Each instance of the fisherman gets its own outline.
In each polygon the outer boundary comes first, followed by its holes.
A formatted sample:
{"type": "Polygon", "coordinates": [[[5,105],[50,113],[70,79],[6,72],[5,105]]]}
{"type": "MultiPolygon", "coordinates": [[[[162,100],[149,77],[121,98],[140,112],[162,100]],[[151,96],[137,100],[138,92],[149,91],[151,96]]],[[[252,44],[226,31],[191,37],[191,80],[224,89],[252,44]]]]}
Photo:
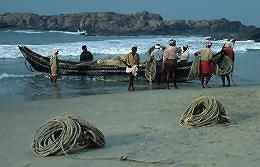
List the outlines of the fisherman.
{"type": "Polygon", "coordinates": [[[221,62],[218,63],[220,68],[218,73],[220,74],[222,81],[222,86],[225,87],[225,79],[227,79],[228,85],[227,83],[227,87],[230,87],[230,75],[233,71],[233,67],[235,59],[235,54],[233,48],[232,49],[233,45],[231,42],[226,42],[223,47],[221,51],[221,55],[222,57],[220,59],[221,62]]]}
{"type": "Polygon", "coordinates": [[[59,58],[58,60],[59,49],[55,48],[53,49],[53,53],[50,58],[50,78],[51,82],[56,83],[58,75],[59,65],[59,58]]]}
{"type": "Polygon", "coordinates": [[[86,45],[83,45],[82,48],[82,52],[80,56],[80,62],[88,62],[93,61],[93,56],[91,52],[89,51],[88,50],[86,45]]]}
{"type": "Polygon", "coordinates": [[[158,62],[162,61],[163,57],[163,49],[162,49],[160,44],[158,42],[156,45],[155,43],[154,49],[151,53],[151,56],[154,57],[157,62],[158,62]]]}
{"type": "Polygon", "coordinates": [[[163,59],[163,71],[164,69],[166,73],[166,77],[168,89],[170,89],[170,77],[172,77],[174,85],[174,86],[176,89],[178,88],[176,82],[176,68],[177,64],[176,49],[176,41],[172,39],[169,42],[169,46],[164,50],[163,59]]]}
{"type": "Polygon", "coordinates": [[[156,62],[156,75],[155,77],[158,82],[158,84],[160,84],[162,72],[161,68],[162,69],[163,53],[164,53],[162,48],[161,47],[161,46],[158,42],[156,45],[155,43],[154,49],[151,53],[151,58],[154,58],[156,62]]]}
{"type": "Polygon", "coordinates": [[[179,63],[180,65],[184,65],[188,62],[189,56],[189,49],[188,45],[186,45],[182,47],[181,52],[181,53],[178,58],[179,58],[180,62],[179,63]]]}
{"type": "Polygon", "coordinates": [[[201,49],[193,54],[196,56],[198,56],[200,57],[199,68],[199,75],[201,82],[202,89],[203,88],[208,87],[208,83],[210,80],[212,73],[212,62],[213,54],[211,49],[212,43],[213,42],[207,41],[206,43],[206,47],[201,49]]]}
{"type": "Polygon", "coordinates": [[[130,53],[129,53],[123,57],[121,57],[121,61],[126,65],[126,72],[129,76],[129,82],[128,91],[133,91],[135,90],[134,85],[134,80],[137,75],[137,73],[139,65],[139,54],[137,52],[137,46],[133,46],[130,53]]]}

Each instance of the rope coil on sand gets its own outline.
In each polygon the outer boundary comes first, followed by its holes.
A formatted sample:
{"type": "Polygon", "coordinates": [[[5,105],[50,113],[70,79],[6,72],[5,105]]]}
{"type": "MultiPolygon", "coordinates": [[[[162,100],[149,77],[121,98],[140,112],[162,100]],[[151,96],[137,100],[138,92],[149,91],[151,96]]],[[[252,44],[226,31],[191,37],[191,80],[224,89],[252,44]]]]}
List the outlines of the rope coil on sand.
{"type": "MultiPolygon", "coordinates": [[[[63,154],[67,155],[67,153],[71,152],[79,148],[97,148],[105,146],[105,141],[103,133],[89,123],[85,121],[83,121],[78,118],[71,116],[64,116],[62,117],[57,117],[50,120],[46,123],[41,126],[35,133],[32,146],[34,155],[38,157],[44,157],[59,154],[63,154]]],[[[121,156],[105,157],[80,157],[68,156],[69,158],[77,160],[106,160],[124,161],[136,163],[147,164],[173,164],[176,162],[172,160],[163,160],[151,161],[141,160],[130,158],[126,155],[121,156]]]]}
{"type": "Polygon", "coordinates": [[[45,157],[50,155],[61,154],[66,154],[80,148],[99,148],[105,146],[105,139],[103,133],[98,129],[89,123],[78,118],[71,116],[65,116],[61,117],[57,117],[50,120],[46,123],[41,126],[36,132],[33,138],[33,142],[32,147],[34,155],[38,157],[45,157]]]}
{"type": "Polygon", "coordinates": [[[180,120],[180,125],[183,127],[198,127],[214,125],[218,123],[230,123],[230,118],[228,117],[223,105],[213,96],[203,96],[196,98],[188,107],[185,112],[182,116],[180,120]]]}

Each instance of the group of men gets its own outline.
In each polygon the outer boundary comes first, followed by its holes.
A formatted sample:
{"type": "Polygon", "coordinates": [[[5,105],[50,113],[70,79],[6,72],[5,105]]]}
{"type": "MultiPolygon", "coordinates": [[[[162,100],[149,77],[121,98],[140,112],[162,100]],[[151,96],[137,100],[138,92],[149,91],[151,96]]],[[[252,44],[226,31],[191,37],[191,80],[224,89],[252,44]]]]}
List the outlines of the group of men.
{"type": "Polygon", "coordinates": [[[226,41],[219,53],[213,54],[212,50],[211,49],[212,45],[212,41],[207,41],[205,47],[194,53],[196,54],[193,54],[199,58],[198,66],[199,68],[199,77],[201,81],[201,84],[202,88],[207,88],[210,80],[213,74],[215,74],[221,76],[222,82],[222,86],[225,87],[225,86],[229,87],[230,85],[230,76],[232,73],[234,68],[235,54],[233,48],[235,41],[236,40],[229,40],[231,41],[226,41]],[[225,83],[226,78],[227,80],[227,86],[225,83]]]}
{"type": "MultiPolygon", "coordinates": [[[[199,59],[198,64],[198,76],[201,82],[201,88],[207,88],[210,80],[213,74],[221,76],[222,82],[222,86],[225,87],[225,86],[229,87],[231,83],[230,84],[231,75],[233,71],[234,64],[235,58],[235,54],[233,48],[236,40],[230,40],[225,43],[220,52],[213,54],[213,51],[211,49],[212,45],[212,41],[207,41],[205,47],[194,53],[194,55],[199,59]],[[225,84],[227,79],[227,85],[225,84]]],[[[183,65],[188,62],[190,54],[188,45],[183,46],[180,52],[177,52],[176,41],[173,39],[171,39],[168,46],[164,49],[158,44],[155,45],[153,50],[150,54],[150,60],[152,59],[156,60],[157,78],[160,82],[161,76],[164,72],[166,75],[167,86],[170,90],[170,79],[173,79],[174,88],[178,88],[176,81],[176,71],[177,65],[183,65]]],[[[128,90],[131,91],[135,90],[133,82],[134,82],[134,78],[137,74],[139,63],[139,55],[137,52],[137,46],[133,46],[131,52],[121,59],[127,67],[126,71],[129,75],[129,83],[128,90]]]]}
{"type": "MultiPolygon", "coordinates": [[[[159,43],[155,45],[153,50],[150,54],[150,59],[154,59],[156,61],[157,71],[158,69],[157,76],[158,74],[157,78],[160,82],[161,78],[161,74],[164,72],[166,73],[166,77],[167,85],[168,89],[170,89],[170,78],[172,78],[174,85],[174,86],[177,90],[178,87],[176,81],[176,75],[177,61],[179,60],[179,64],[183,64],[187,62],[189,58],[189,51],[188,46],[183,46],[180,54],[177,54],[176,40],[171,39],[169,42],[169,46],[164,49],[161,47],[159,43]]],[[[136,76],[139,64],[139,55],[137,52],[137,46],[132,47],[132,51],[121,59],[125,64],[127,66],[126,71],[129,75],[129,83],[128,90],[131,91],[135,90],[133,82],[134,82],[134,77],[136,76]]]]}
{"type": "MultiPolygon", "coordinates": [[[[225,43],[221,51],[214,55],[211,49],[212,45],[212,42],[208,41],[205,47],[194,53],[194,55],[199,59],[198,63],[199,71],[198,77],[200,78],[202,88],[208,87],[208,83],[210,80],[213,73],[220,75],[222,79],[222,85],[224,86],[230,86],[230,75],[233,71],[235,56],[233,48],[235,40],[225,43]],[[218,59],[214,58],[218,56],[218,59]],[[216,68],[217,65],[220,68],[216,68]],[[227,85],[226,84],[226,79],[227,81],[227,85]]],[[[150,54],[150,59],[154,59],[156,62],[157,74],[157,78],[160,82],[162,73],[166,74],[167,87],[170,89],[170,79],[173,79],[174,88],[178,88],[176,81],[176,72],[177,64],[180,65],[187,63],[190,55],[188,45],[182,47],[180,53],[176,45],[176,41],[172,38],[166,48],[162,48],[159,43],[154,46],[154,48],[150,54]]],[[[138,70],[140,62],[140,58],[137,52],[137,46],[132,46],[131,52],[120,58],[120,59],[126,66],[126,72],[129,76],[129,80],[128,91],[135,91],[134,80],[137,75],[138,70]]],[[[52,82],[56,82],[58,73],[58,56],[59,50],[54,48],[54,52],[50,59],[50,65],[51,73],[50,77],[52,82]]],[[[82,52],[80,56],[80,62],[88,62],[93,60],[93,56],[91,52],[88,51],[86,45],[82,45],[82,52]]]]}

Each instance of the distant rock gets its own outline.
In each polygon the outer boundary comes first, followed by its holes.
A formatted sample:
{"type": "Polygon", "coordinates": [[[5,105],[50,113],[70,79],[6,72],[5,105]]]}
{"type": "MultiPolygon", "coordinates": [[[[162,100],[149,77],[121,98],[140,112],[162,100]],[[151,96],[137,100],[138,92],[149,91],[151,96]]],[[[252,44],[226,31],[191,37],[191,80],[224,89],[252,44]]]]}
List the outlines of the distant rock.
{"type": "Polygon", "coordinates": [[[159,14],[155,14],[144,11],[139,13],[131,14],[120,14],[112,12],[99,12],[87,13],[65,14],[45,16],[29,13],[8,13],[0,14],[0,29],[10,29],[17,30],[15,29],[52,30],[71,31],[86,30],[89,35],[192,35],[211,36],[217,39],[230,38],[234,38],[242,40],[247,39],[260,40],[260,30],[254,26],[247,26],[238,21],[230,21],[224,18],[217,20],[200,20],[196,21],[190,20],[164,20],[159,14]]]}
{"type": "Polygon", "coordinates": [[[248,38],[253,39],[257,42],[260,42],[260,28],[258,28],[252,32],[250,37],[248,38]]]}

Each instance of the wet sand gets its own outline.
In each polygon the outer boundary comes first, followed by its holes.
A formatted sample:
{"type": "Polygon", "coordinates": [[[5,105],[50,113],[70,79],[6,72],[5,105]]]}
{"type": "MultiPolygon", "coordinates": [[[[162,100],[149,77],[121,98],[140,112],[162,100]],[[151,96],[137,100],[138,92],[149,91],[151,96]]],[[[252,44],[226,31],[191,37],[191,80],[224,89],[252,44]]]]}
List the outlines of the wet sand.
{"type": "Polygon", "coordinates": [[[75,98],[51,100],[45,100],[15,104],[2,104],[0,114],[0,158],[1,166],[16,167],[44,167],[48,166],[63,167],[89,166],[94,167],[115,167],[146,166],[211,167],[216,166],[225,167],[238,166],[236,167],[255,166],[259,166],[260,160],[260,87],[256,86],[249,87],[218,88],[202,89],[187,89],[180,87],[180,89],[143,91],[139,91],[127,93],[115,94],[98,95],[75,98]],[[82,118],[89,121],[104,132],[107,144],[105,148],[94,150],[83,150],[72,155],[82,158],[95,157],[118,157],[125,155],[132,159],[151,161],[163,160],[167,159],[175,162],[171,165],[145,164],[140,164],[132,162],[125,162],[117,160],[78,160],[63,156],[55,156],[42,159],[33,157],[31,149],[32,137],[35,130],[52,117],[64,114],[65,112],[78,115],[82,118]],[[215,95],[224,105],[232,120],[232,124],[228,126],[219,125],[211,127],[186,129],[179,126],[179,119],[181,115],[194,98],[201,95],[215,95]]]}

